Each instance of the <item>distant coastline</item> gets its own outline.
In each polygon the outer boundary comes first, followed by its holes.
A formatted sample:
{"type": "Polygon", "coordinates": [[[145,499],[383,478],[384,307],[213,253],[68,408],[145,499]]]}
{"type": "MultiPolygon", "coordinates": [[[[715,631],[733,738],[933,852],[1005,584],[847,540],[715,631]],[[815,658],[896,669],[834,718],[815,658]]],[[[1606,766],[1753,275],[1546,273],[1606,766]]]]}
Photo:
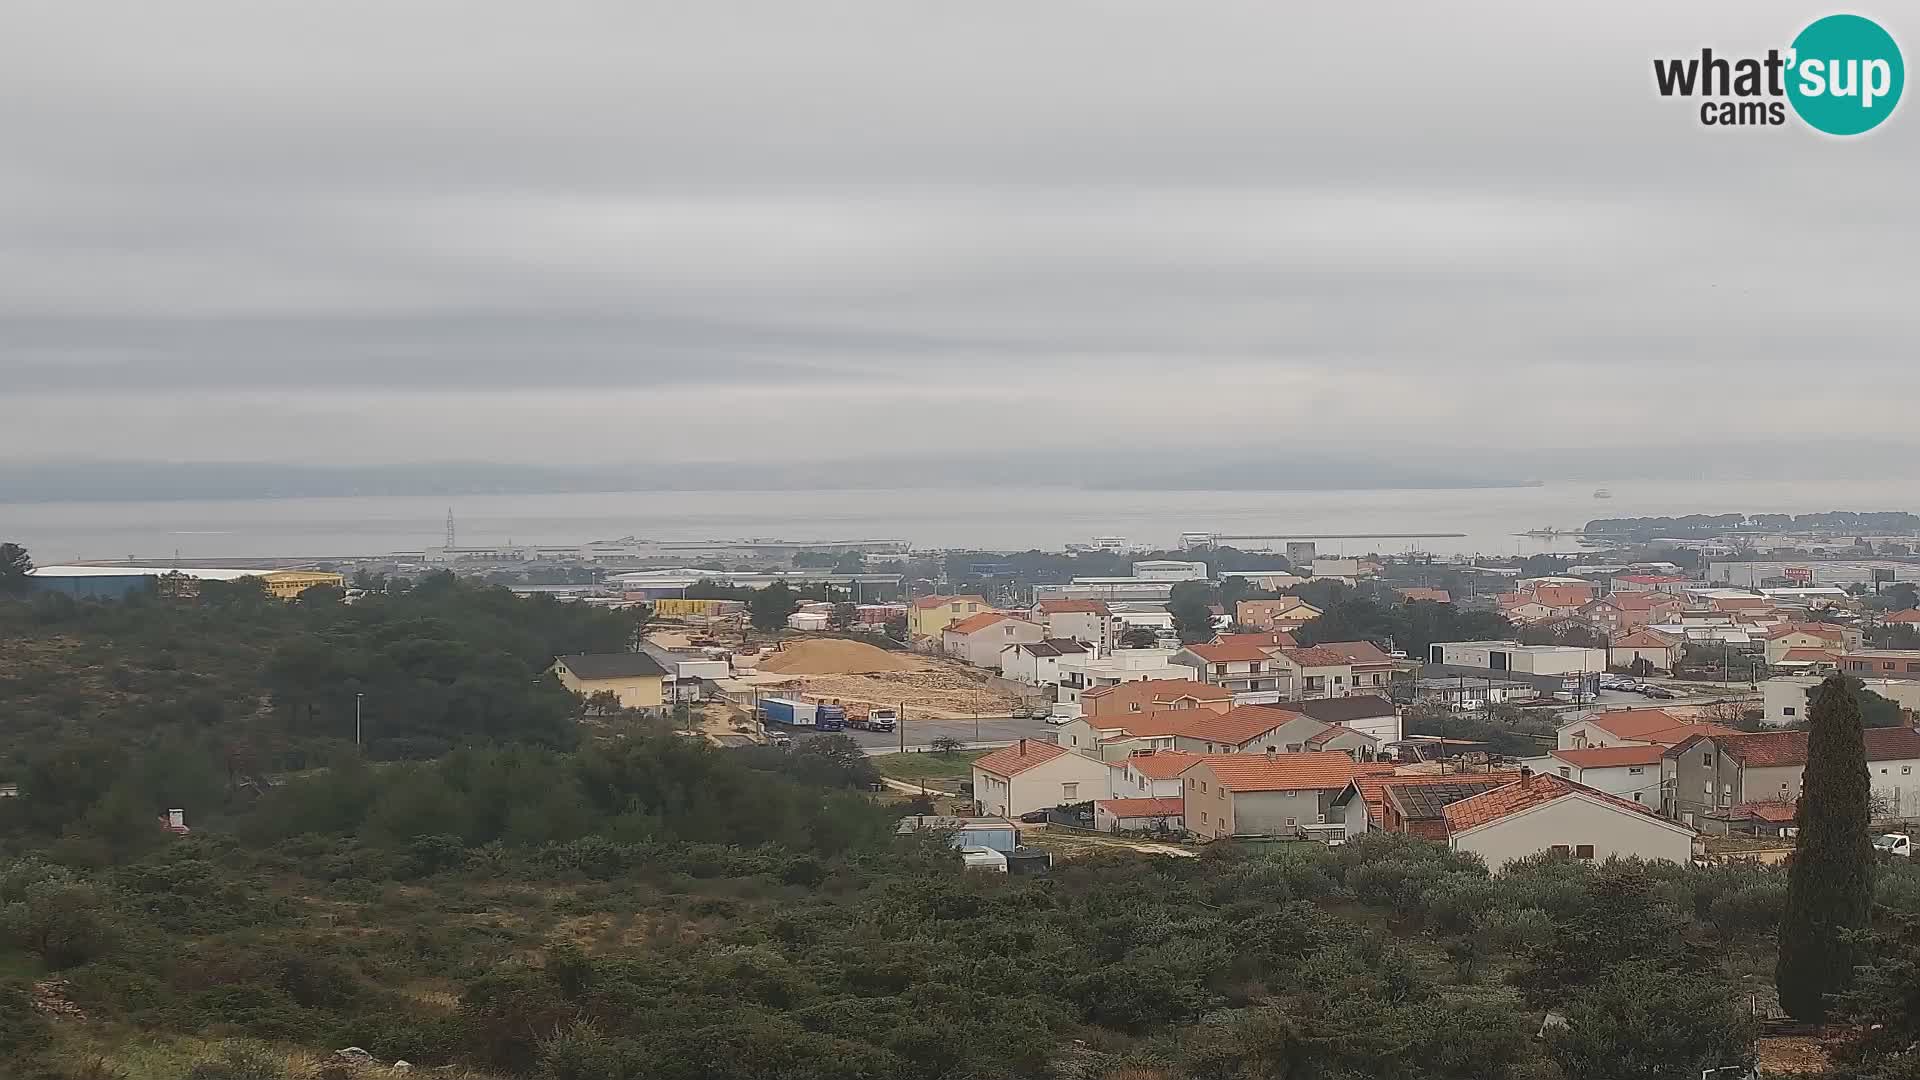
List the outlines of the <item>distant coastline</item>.
{"type": "Polygon", "coordinates": [[[1096,465],[1063,468],[1054,476],[986,462],[971,470],[939,469],[932,462],[864,460],[854,462],[802,463],[785,466],[750,466],[708,463],[622,467],[554,467],[473,463],[377,466],[305,466],[264,463],[139,463],[105,462],[0,465],[0,504],[231,501],[322,498],[441,497],[807,490],[843,492],[917,490],[975,491],[1003,487],[1016,476],[1018,486],[1092,492],[1276,492],[1477,490],[1542,486],[1539,480],[1476,476],[1364,463],[1326,464],[1281,470],[1226,463],[1203,469],[1142,470],[1096,465]]]}

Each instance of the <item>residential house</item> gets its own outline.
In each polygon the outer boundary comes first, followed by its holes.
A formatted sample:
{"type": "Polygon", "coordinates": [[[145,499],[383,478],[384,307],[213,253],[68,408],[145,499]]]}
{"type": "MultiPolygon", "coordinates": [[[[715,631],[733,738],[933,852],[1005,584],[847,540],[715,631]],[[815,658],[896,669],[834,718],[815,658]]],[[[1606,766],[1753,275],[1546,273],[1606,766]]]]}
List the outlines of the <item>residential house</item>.
{"type": "Polygon", "coordinates": [[[982,612],[946,627],[941,633],[942,648],[944,653],[977,667],[998,668],[1002,650],[1008,645],[1041,641],[1045,631],[1038,625],[1016,617],[996,612],[982,612]]]}
{"type": "Polygon", "coordinates": [[[1348,668],[1345,693],[1349,694],[1366,693],[1385,694],[1390,684],[1395,661],[1372,642],[1362,641],[1319,642],[1314,648],[1340,654],[1348,668]]]}
{"type": "Polygon", "coordinates": [[[1670,575],[1636,573],[1616,576],[1611,579],[1610,586],[1612,593],[1655,591],[1675,594],[1684,592],[1695,583],[1685,577],[1670,575]]]}
{"type": "MultiPolygon", "coordinates": [[[[1284,661],[1292,677],[1292,698],[1296,700],[1345,696],[1355,691],[1353,665],[1344,651],[1326,646],[1274,650],[1276,657],[1284,661]]],[[[1362,688],[1371,693],[1372,687],[1362,688]]]]}
{"type": "Polygon", "coordinates": [[[1920,626],[1920,609],[1908,609],[1889,613],[1881,617],[1880,622],[1885,626],[1906,625],[1920,626]]]}
{"type": "Polygon", "coordinates": [[[1273,706],[1239,706],[1221,715],[1207,710],[1172,710],[1117,717],[1083,717],[1061,727],[1056,733],[1061,745],[1108,761],[1123,762],[1142,751],[1177,750],[1201,754],[1254,753],[1270,749],[1276,752],[1307,752],[1313,749],[1308,740],[1329,726],[1297,712],[1273,706]]]}
{"type": "Polygon", "coordinates": [[[1410,818],[1409,813],[1424,814],[1435,812],[1446,804],[1521,778],[1517,769],[1483,773],[1401,774],[1391,767],[1360,767],[1349,787],[1333,800],[1333,819],[1344,823],[1346,838],[1353,839],[1371,832],[1389,832],[1445,839],[1443,820],[1436,828],[1431,817],[1410,818]],[[1418,800],[1408,794],[1389,801],[1388,788],[1407,788],[1429,785],[1443,790],[1435,798],[1418,800]]]}
{"type": "Polygon", "coordinates": [[[1673,746],[1697,735],[1738,734],[1736,730],[1717,724],[1688,722],[1664,710],[1647,708],[1595,712],[1560,727],[1557,732],[1557,749],[1578,749],[1621,746],[1673,746]]]}
{"type": "Polygon", "coordinates": [[[1402,603],[1420,602],[1424,601],[1445,604],[1453,603],[1448,590],[1428,587],[1403,587],[1395,590],[1402,603]]]}
{"type": "Polygon", "coordinates": [[[1324,614],[1321,610],[1295,596],[1284,596],[1274,599],[1241,600],[1235,604],[1234,621],[1242,626],[1269,631],[1290,631],[1324,614]]]}
{"type": "Polygon", "coordinates": [[[1116,798],[1178,797],[1184,788],[1180,775],[1203,755],[1179,750],[1163,749],[1159,750],[1137,750],[1120,761],[1121,769],[1114,776],[1113,787],[1116,798]]]}
{"type": "Polygon", "coordinates": [[[1049,743],[1023,738],[1013,745],[997,749],[976,760],[972,766],[973,793],[985,814],[1014,816],[1059,805],[1110,798],[1113,769],[1105,763],[1049,743]]]}
{"type": "Polygon", "coordinates": [[[1562,611],[1544,603],[1525,593],[1504,593],[1496,596],[1494,601],[1497,609],[1502,616],[1515,623],[1528,624],[1545,620],[1562,613],[1562,611]]]}
{"type": "Polygon", "coordinates": [[[1429,645],[1429,663],[1493,673],[1495,678],[1510,675],[1573,676],[1603,672],[1609,659],[1605,649],[1554,645],[1523,645],[1516,641],[1437,642],[1429,645]]]}
{"type": "Polygon", "coordinates": [[[1690,864],[1694,845],[1693,830],[1658,816],[1652,809],[1553,774],[1534,774],[1509,784],[1446,805],[1442,812],[1450,848],[1479,855],[1495,871],[1518,859],[1550,850],[1584,860],[1599,861],[1615,857],[1690,864]]]}
{"type": "Polygon", "coordinates": [[[1432,677],[1418,679],[1414,685],[1416,701],[1438,704],[1455,711],[1473,711],[1513,700],[1525,700],[1539,696],[1539,690],[1530,682],[1507,680],[1432,677]]]}
{"type": "Polygon", "coordinates": [[[1170,663],[1176,649],[1120,649],[1104,656],[1096,656],[1090,652],[1076,656],[1068,655],[1060,657],[1057,701],[1078,703],[1086,692],[1128,682],[1184,680],[1193,673],[1191,668],[1170,663]]]}
{"type": "Polygon", "coordinates": [[[1188,645],[1173,655],[1172,662],[1192,669],[1196,680],[1230,691],[1237,703],[1274,702],[1290,697],[1293,686],[1290,667],[1274,658],[1279,648],[1244,639],[1257,635],[1236,635],[1232,642],[1188,645]]]}
{"type": "Polygon", "coordinates": [[[1610,639],[1609,655],[1611,666],[1620,669],[1632,668],[1637,661],[1644,660],[1660,673],[1671,672],[1684,653],[1684,642],[1648,628],[1643,627],[1610,639]]]}
{"type": "MultiPolygon", "coordinates": [[[[1665,809],[1671,816],[1701,820],[1742,804],[1768,802],[1792,804],[1799,798],[1807,753],[1808,733],[1802,729],[1753,733],[1732,732],[1691,738],[1666,750],[1663,761],[1663,779],[1667,793],[1665,809]]],[[[1868,728],[1863,734],[1876,817],[1912,818],[1920,815],[1920,732],[1908,727],[1868,728]]]]}
{"type": "Polygon", "coordinates": [[[1813,650],[1825,653],[1836,660],[1840,654],[1861,647],[1862,635],[1858,629],[1825,623],[1798,623],[1788,622],[1774,625],[1763,633],[1763,646],[1766,660],[1769,665],[1778,666],[1788,661],[1787,653],[1794,650],[1813,650]]]}
{"type": "Polygon", "coordinates": [[[991,605],[980,595],[965,594],[961,595],[931,595],[914,598],[908,610],[909,638],[940,639],[942,633],[948,626],[975,615],[992,610],[991,605]]]}
{"type": "Polygon", "coordinates": [[[1374,737],[1354,729],[1337,725],[1326,726],[1306,739],[1304,749],[1313,752],[1341,752],[1357,761],[1370,760],[1379,753],[1380,743],[1374,737]]]}
{"type": "Polygon", "coordinates": [[[1292,835],[1301,826],[1327,823],[1332,801],[1352,783],[1356,770],[1355,763],[1342,754],[1310,753],[1259,753],[1209,756],[1194,764],[1184,774],[1185,821],[1188,832],[1205,837],[1292,835]]]}
{"type": "Polygon", "coordinates": [[[1205,709],[1222,714],[1233,708],[1232,693],[1222,688],[1189,679],[1155,679],[1125,682],[1086,691],[1079,696],[1085,716],[1110,718],[1154,711],[1192,709],[1205,709]]]}
{"type": "Polygon", "coordinates": [[[1324,724],[1346,727],[1367,735],[1380,744],[1400,741],[1403,737],[1402,717],[1398,706],[1385,695],[1362,693],[1344,697],[1292,701],[1284,703],[1282,707],[1302,713],[1324,724]]]}
{"type": "Polygon", "coordinates": [[[1534,586],[1531,593],[1534,600],[1554,610],[1556,614],[1575,614],[1581,606],[1595,598],[1592,584],[1581,582],[1577,583],[1565,582],[1561,583],[1541,583],[1534,586]]]}
{"type": "MultiPolygon", "coordinates": [[[[1761,684],[1763,696],[1763,722],[1771,726],[1787,726],[1806,721],[1809,704],[1808,694],[1824,680],[1821,676],[1785,675],[1764,680],[1761,684]]],[[[1895,703],[1905,710],[1920,711],[1920,680],[1870,677],[1862,680],[1864,688],[1895,703]]]]}
{"type": "Polygon", "coordinates": [[[1885,679],[1920,679],[1920,650],[1872,649],[1856,649],[1845,652],[1839,659],[1839,671],[1861,678],[1875,677],[1885,679]]]}
{"type": "Polygon", "coordinates": [[[1085,599],[1062,599],[1037,601],[1030,611],[1031,621],[1041,625],[1048,639],[1073,639],[1089,646],[1097,656],[1105,656],[1116,649],[1119,625],[1105,601],[1085,599]]]}
{"type": "Polygon", "coordinates": [[[1002,678],[1032,686],[1057,686],[1061,680],[1060,661],[1067,656],[1083,656],[1090,652],[1091,648],[1074,639],[1046,639],[1035,642],[1022,642],[1002,647],[999,667],[1002,678]]]}
{"type": "Polygon", "coordinates": [[[1578,749],[1556,749],[1543,756],[1522,762],[1534,772],[1554,774],[1624,799],[1652,807],[1661,806],[1662,778],[1662,762],[1669,747],[1657,744],[1627,745],[1578,749]]]}
{"type": "Polygon", "coordinates": [[[1672,593],[1648,590],[1636,592],[1619,592],[1589,601],[1577,610],[1578,615],[1610,636],[1632,631],[1640,627],[1663,622],[1678,615],[1685,606],[1682,597],[1672,593]]]}
{"type": "Polygon", "coordinates": [[[1101,832],[1177,832],[1183,830],[1184,799],[1180,796],[1150,798],[1120,798],[1096,801],[1094,805],[1094,827],[1101,832]]]}
{"type": "Polygon", "coordinates": [[[613,693],[623,708],[653,710],[661,709],[665,702],[665,683],[669,673],[656,659],[644,652],[625,653],[575,654],[556,657],[551,669],[565,688],[584,697],[600,693],[613,693]]]}

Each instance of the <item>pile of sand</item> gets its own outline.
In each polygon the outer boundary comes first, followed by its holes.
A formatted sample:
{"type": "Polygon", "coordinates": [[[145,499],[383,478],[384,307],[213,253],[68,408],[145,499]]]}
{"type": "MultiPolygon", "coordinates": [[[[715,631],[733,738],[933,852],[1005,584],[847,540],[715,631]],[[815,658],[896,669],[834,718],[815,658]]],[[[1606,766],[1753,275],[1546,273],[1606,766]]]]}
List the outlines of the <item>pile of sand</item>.
{"type": "Polygon", "coordinates": [[[830,675],[922,671],[927,666],[924,662],[904,654],[892,653],[865,643],[841,639],[822,638],[790,643],[771,655],[757,662],[756,670],[780,674],[830,675]]]}

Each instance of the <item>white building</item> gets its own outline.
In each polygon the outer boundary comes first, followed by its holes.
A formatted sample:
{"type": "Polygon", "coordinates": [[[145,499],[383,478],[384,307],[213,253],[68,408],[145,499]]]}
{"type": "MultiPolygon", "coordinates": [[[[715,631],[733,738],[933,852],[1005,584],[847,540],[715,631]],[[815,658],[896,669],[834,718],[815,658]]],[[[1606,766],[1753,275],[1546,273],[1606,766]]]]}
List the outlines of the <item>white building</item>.
{"type": "Polygon", "coordinates": [[[1546,676],[1605,672],[1609,666],[1607,649],[1544,645],[1523,645],[1516,641],[1437,642],[1430,646],[1429,662],[1452,666],[1546,676]]]}
{"type": "Polygon", "coordinates": [[[1121,625],[1104,602],[1097,600],[1043,600],[1034,604],[1029,613],[1030,620],[1042,626],[1048,639],[1073,639],[1086,643],[1096,655],[1106,655],[1115,649],[1121,625]]]}
{"type": "Polygon", "coordinates": [[[1326,578],[1331,577],[1351,580],[1358,577],[1360,571],[1358,558],[1314,557],[1311,562],[1312,574],[1313,578],[1326,578]]]}
{"type": "Polygon", "coordinates": [[[1694,831],[1661,817],[1646,806],[1630,802],[1553,774],[1536,774],[1510,784],[1447,805],[1443,810],[1449,845],[1455,850],[1477,854],[1496,872],[1512,861],[1547,851],[1560,852],[1584,861],[1603,861],[1614,856],[1688,864],[1693,857],[1694,831]]]}
{"type": "Polygon", "coordinates": [[[1100,658],[1089,653],[1063,656],[1058,660],[1058,702],[1076,702],[1087,691],[1128,682],[1187,678],[1191,669],[1171,664],[1174,649],[1122,649],[1100,658]]]}
{"type": "MultiPolygon", "coordinates": [[[[1823,680],[1818,676],[1779,676],[1762,681],[1764,723],[1775,726],[1783,726],[1806,720],[1808,705],[1807,694],[1823,680]]],[[[1904,679],[1866,678],[1862,680],[1867,690],[1897,703],[1904,709],[1920,711],[1920,680],[1904,679]]]]}
{"type": "Polygon", "coordinates": [[[1170,560],[1140,560],[1132,564],[1131,569],[1134,577],[1141,580],[1175,582],[1205,580],[1209,577],[1206,562],[1170,560]]]}
{"type": "Polygon", "coordinates": [[[1072,639],[1050,639],[1034,642],[1022,642],[1002,647],[999,666],[1002,678],[1032,686],[1058,686],[1061,680],[1060,661],[1067,656],[1084,656],[1090,652],[1089,648],[1072,639]]]}
{"type": "Polygon", "coordinates": [[[1042,640],[1045,631],[1039,626],[1021,619],[999,613],[983,612],[946,627],[942,632],[942,649],[946,653],[976,667],[999,668],[1001,651],[1008,645],[1042,640]]]}
{"type": "Polygon", "coordinates": [[[1116,767],[1084,755],[1070,752],[1060,746],[1022,738],[1015,745],[999,748],[975,761],[972,772],[974,795],[987,815],[1014,816],[1059,805],[1113,797],[1112,778],[1116,767]]]}
{"type": "Polygon", "coordinates": [[[1580,749],[1557,749],[1544,756],[1527,760],[1522,763],[1536,773],[1556,775],[1620,798],[1654,808],[1661,806],[1662,761],[1667,748],[1663,745],[1638,745],[1580,749]]]}

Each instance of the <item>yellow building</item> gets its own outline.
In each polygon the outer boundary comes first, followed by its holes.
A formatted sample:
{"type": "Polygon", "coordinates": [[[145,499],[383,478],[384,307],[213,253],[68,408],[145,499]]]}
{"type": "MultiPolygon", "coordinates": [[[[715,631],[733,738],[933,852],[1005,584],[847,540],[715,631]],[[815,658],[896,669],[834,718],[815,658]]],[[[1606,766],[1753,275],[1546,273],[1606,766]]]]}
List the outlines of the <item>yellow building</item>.
{"type": "Polygon", "coordinates": [[[694,599],[662,598],[651,601],[655,616],[664,618],[712,619],[738,613],[745,610],[745,602],[728,599],[694,599]]]}
{"type": "Polygon", "coordinates": [[[949,625],[980,613],[993,610],[982,596],[969,594],[952,596],[934,595],[919,597],[913,600],[908,612],[908,631],[910,637],[927,637],[938,638],[949,625]]]}
{"type": "Polygon", "coordinates": [[[612,692],[624,708],[659,709],[664,705],[664,682],[667,672],[658,662],[645,653],[612,653],[608,654],[579,654],[557,657],[551,670],[568,690],[583,696],[604,692],[612,692]]]}
{"type": "Polygon", "coordinates": [[[303,590],[317,586],[344,588],[346,579],[342,574],[316,571],[284,570],[267,572],[259,575],[268,595],[285,600],[296,599],[303,590]]]}

